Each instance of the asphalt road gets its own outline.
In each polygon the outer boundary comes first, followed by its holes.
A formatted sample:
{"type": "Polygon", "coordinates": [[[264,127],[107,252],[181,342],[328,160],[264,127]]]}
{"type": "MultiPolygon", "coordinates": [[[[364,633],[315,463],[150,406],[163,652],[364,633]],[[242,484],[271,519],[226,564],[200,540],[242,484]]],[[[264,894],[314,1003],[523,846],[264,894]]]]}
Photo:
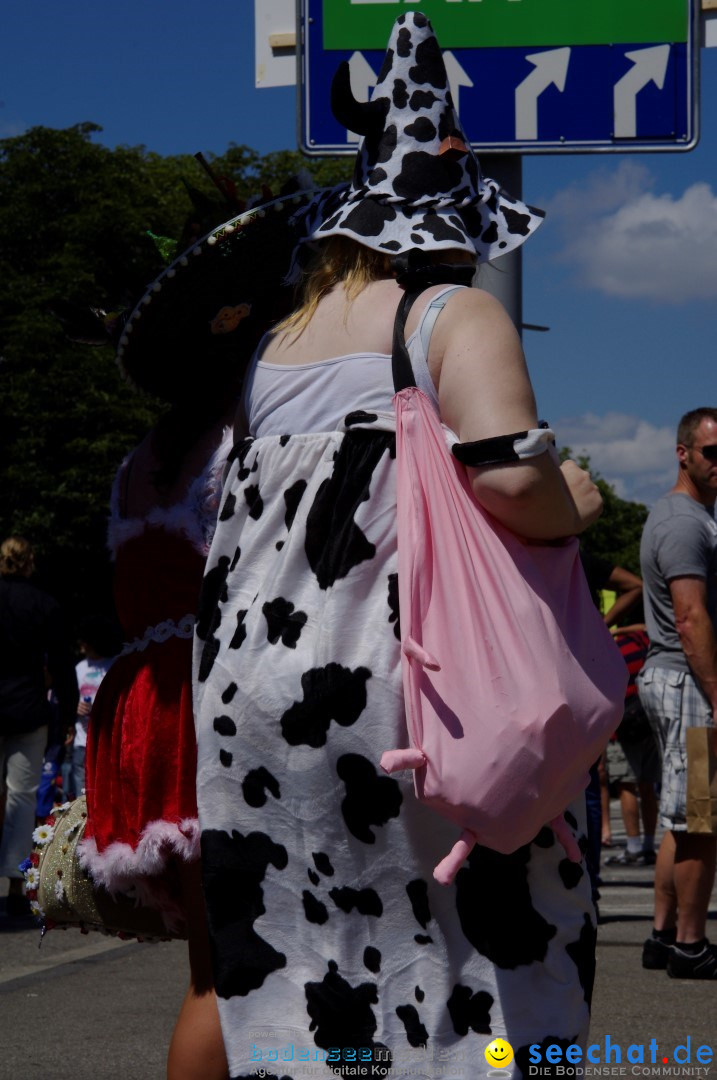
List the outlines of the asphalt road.
{"type": "MultiPolygon", "coordinates": [[[[164,1080],[166,1050],[188,977],[184,943],[145,945],[71,931],[51,931],[38,949],[39,933],[35,927],[12,928],[0,909],[0,1080],[164,1080]]],[[[671,980],[662,972],[643,971],[640,963],[642,942],[651,930],[653,870],[604,867],[591,1043],[604,1047],[606,1037],[623,1048],[623,1066],[627,1047],[657,1039],[660,1063],[667,1056],[669,1069],[675,1067],[674,1049],[691,1041],[692,1066],[697,1065],[694,1052],[700,1044],[717,1050],[717,984],[671,980]]],[[[717,889],[711,905],[712,940],[717,940],[717,889]]],[[[622,830],[613,803],[614,834],[619,838],[622,830]]],[[[686,1067],[673,1075],[700,1075],[686,1067]]],[[[717,1058],[710,1072],[717,1077],[717,1058]]],[[[624,1075],[634,1075],[629,1064],[624,1075]]]]}

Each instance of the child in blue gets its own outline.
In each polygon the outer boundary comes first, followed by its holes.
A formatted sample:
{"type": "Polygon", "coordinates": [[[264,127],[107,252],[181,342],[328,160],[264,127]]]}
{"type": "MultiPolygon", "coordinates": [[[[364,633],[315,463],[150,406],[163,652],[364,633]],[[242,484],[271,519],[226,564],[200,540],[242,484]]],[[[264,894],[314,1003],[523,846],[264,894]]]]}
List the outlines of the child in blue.
{"type": "Polygon", "coordinates": [[[65,798],[75,798],[83,792],[85,785],[85,757],[89,716],[98,688],[119,650],[118,634],[112,621],[99,616],[85,620],[80,628],[79,643],[83,658],[75,667],[80,697],[75,724],[68,732],[65,744],[65,755],[62,767],[62,785],[65,798]]]}
{"type": "Polygon", "coordinates": [[[75,667],[80,696],[75,723],[65,733],[61,728],[54,695],[50,692],[49,700],[52,716],[48,729],[48,741],[44,756],[42,774],[37,794],[36,816],[41,821],[52,812],[53,805],[82,794],[85,784],[85,759],[88,717],[98,688],[120,648],[120,639],[114,621],[101,615],[85,619],[80,627],[79,646],[84,658],[75,667]]]}

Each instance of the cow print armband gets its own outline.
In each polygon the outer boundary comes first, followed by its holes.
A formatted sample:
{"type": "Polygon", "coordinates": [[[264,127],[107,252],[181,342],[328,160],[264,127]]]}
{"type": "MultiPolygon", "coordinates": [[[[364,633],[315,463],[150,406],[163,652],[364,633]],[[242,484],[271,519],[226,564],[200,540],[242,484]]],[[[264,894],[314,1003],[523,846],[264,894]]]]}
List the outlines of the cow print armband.
{"type": "Polygon", "coordinates": [[[452,453],[462,464],[472,467],[480,467],[520,462],[544,453],[555,440],[555,434],[548,426],[471,442],[452,444],[452,453]]]}

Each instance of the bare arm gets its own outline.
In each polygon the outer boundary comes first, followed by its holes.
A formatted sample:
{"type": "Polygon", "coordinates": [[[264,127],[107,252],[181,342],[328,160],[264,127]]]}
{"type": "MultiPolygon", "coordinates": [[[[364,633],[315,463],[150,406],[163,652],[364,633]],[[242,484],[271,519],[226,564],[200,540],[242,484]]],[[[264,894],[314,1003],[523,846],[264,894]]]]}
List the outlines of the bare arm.
{"type": "Polygon", "coordinates": [[[712,706],[713,714],[717,714],[717,637],[706,606],[706,583],[703,578],[687,576],[673,579],[669,583],[675,618],[675,624],[685,656],[700,687],[712,706]]]}
{"type": "MultiPolygon", "coordinates": [[[[443,421],[456,432],[463,443],[538,427],[536,405],[519,338],[500,302],[481,290],[469,289],[451,296],[437,321],[431,344],[431,359],[439,369],[438,382],[440,411],[443,421]]],[[[517,534],[533,540],[555,539],[580,533],[600,515],[602,500],[588,474],[569,461],[561,467],[554,453],[548,452],[522,462],[469,470],[475,497],[493,516],[517,534]]]]}
{"type": "Polygon", "coordinates": [[[624,634],[646,630],[646,623],[635,623],[633,624],[625,625],[620,627],[614,626],[610,627],[610,632],[615,636],[622,634],[624,634]]]}
{"type": "Polygon", "coordinates": [[[606,625],[610,626],[615,623],[641,599],[643,584],[640,577],[621,567],[615,565],[608,579],[608,584],[614,587],[619,594],[611,608],[605,613],[604,618],[606,625]]]}

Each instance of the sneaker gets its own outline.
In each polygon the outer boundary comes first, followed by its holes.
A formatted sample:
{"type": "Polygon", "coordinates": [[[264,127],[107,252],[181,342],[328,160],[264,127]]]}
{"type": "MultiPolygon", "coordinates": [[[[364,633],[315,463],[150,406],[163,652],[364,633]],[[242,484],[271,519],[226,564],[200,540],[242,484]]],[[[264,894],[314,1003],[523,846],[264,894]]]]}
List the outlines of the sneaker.
{"type": "Polygon", "coordinates": [[[673,978],[690,979],[702,979],[717,980],[717,946],[710,944],[705,938],[702,950],[696,954],[688,954],[676,947],[671,948],[666,967],[668,976],[673,978]]]}
{"type": "Polygon", "coordinates": [[[643,866],[654,865],[656,857],[654,852],[645,852],[641,851],[633,854],[626,849],[617,854],[612,855],[605,859],[605,865],[616,866],[643,866]]]}
{"type": "Polygon", "coordinates": [[[665,943],[651,936],[644,942],[642,956],[642,967],[646,969],[655,970],[665,970],[668,965],[668,960],[672,951],[672,946],[665,943]]]}

